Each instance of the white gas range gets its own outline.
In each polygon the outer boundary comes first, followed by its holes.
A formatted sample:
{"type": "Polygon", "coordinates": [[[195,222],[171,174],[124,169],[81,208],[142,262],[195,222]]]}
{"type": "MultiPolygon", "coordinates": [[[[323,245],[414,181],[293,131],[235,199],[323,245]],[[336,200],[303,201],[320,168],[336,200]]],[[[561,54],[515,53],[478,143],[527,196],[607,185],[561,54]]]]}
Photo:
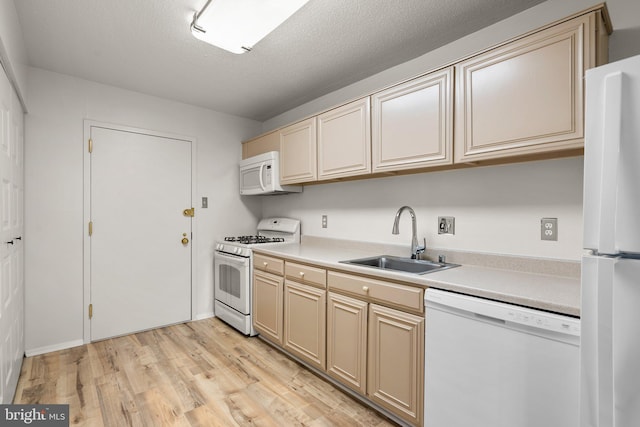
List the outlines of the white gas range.
{"type": "Polygon", "coordinates": [[[215,246],[214,273],[215,286],[214,297],[214,307],[216,316],[244,334],[252,336],[257,334],[253,328],[251,311],[252,307],[252,275],[253,263],[252,248],[261,245],[273,245],[300,242],[300,221],[288,218],[269,218],[260,221],[257,228],[257,234],[252,236],[225,237],[223,241],[218,241],[215,246]]]}

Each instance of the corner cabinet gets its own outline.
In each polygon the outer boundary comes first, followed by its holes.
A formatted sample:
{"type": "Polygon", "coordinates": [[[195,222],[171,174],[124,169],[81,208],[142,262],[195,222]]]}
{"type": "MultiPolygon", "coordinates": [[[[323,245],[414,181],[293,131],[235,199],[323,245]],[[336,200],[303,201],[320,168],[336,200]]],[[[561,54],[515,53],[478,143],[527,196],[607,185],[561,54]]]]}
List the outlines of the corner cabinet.
{"type": "Polygon", "coordinates": [[[449,67],[372,95],[372,140],[373,172],[380,172],[424,168],[436,166],[449,165],[453,163],[453,68],[449,67]]]}
{"type": "Polygon", "coordinates": [[[491,159],[544,153],[582,148],[584,133],[584,86],[583,81],[586,69],[596,66],[605,60],[607,34],[601,12],[595,11],[543,30],[466,60],[456,65],[456,101],[455,162],[460,163],[491,159]]]}
{"type": "Polygon", "coordinates": [[[325,180],[367,174],[371,172],[371,143],[370,120],[370,101],[367,97],[326,112],[318,116],[318,180],[325,180]]]}
{"type": "Polygon", "coordinates": [[[291,125],[279,130],[280,148],[280,180],[282,185],[297,184],[311,182],[317,180],[316,141],[316,117],[311,118],[291,125]]]}

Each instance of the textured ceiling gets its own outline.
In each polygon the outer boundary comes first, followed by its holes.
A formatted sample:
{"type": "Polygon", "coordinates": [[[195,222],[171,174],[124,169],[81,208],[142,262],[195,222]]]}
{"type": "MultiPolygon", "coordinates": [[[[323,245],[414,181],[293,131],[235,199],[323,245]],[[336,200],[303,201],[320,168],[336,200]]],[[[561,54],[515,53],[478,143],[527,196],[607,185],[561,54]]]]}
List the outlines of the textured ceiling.
{"type": "Polygon", "coordinates": [[[15,0],[27,47],[29,65],[94,81],[262,121],[330,92],[418,56],[537,4],[543,0],[312,0],[282,25],[255,46],[253,51],[238,56],[206,44],[191,36],[189,26],[195,11],[203,6],[206,0],[15,0]]]}

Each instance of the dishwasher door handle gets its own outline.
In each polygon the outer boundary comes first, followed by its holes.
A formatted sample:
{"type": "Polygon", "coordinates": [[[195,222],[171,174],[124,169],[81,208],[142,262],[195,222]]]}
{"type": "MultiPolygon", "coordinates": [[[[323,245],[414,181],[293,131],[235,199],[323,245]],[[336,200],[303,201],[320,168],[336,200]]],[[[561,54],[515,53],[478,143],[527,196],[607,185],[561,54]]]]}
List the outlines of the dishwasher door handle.
{"type": "Polygon", "coordinates": [[[485,321],[502,325],[506,325],[506,321],[503,319],[501,319],[477,313],[473,313],[474,317],[478,319],[478,320],[482,320],[485,321]]]}

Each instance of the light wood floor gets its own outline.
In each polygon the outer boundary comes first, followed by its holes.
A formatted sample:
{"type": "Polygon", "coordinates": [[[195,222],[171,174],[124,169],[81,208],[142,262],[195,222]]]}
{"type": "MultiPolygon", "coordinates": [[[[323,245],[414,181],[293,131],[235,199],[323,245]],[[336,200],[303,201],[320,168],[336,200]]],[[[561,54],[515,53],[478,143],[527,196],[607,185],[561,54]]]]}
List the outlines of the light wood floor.
{"type": "Polygon", "coordinates": [[[257,338],[246,338],[217,319],[206,319],[98,342],[71,349],[25,358],[14,403],[35,404],[70,404],[70,425],[101,426],[247,426],[390,426],[394,424],[288,358],[257,338]]]}

